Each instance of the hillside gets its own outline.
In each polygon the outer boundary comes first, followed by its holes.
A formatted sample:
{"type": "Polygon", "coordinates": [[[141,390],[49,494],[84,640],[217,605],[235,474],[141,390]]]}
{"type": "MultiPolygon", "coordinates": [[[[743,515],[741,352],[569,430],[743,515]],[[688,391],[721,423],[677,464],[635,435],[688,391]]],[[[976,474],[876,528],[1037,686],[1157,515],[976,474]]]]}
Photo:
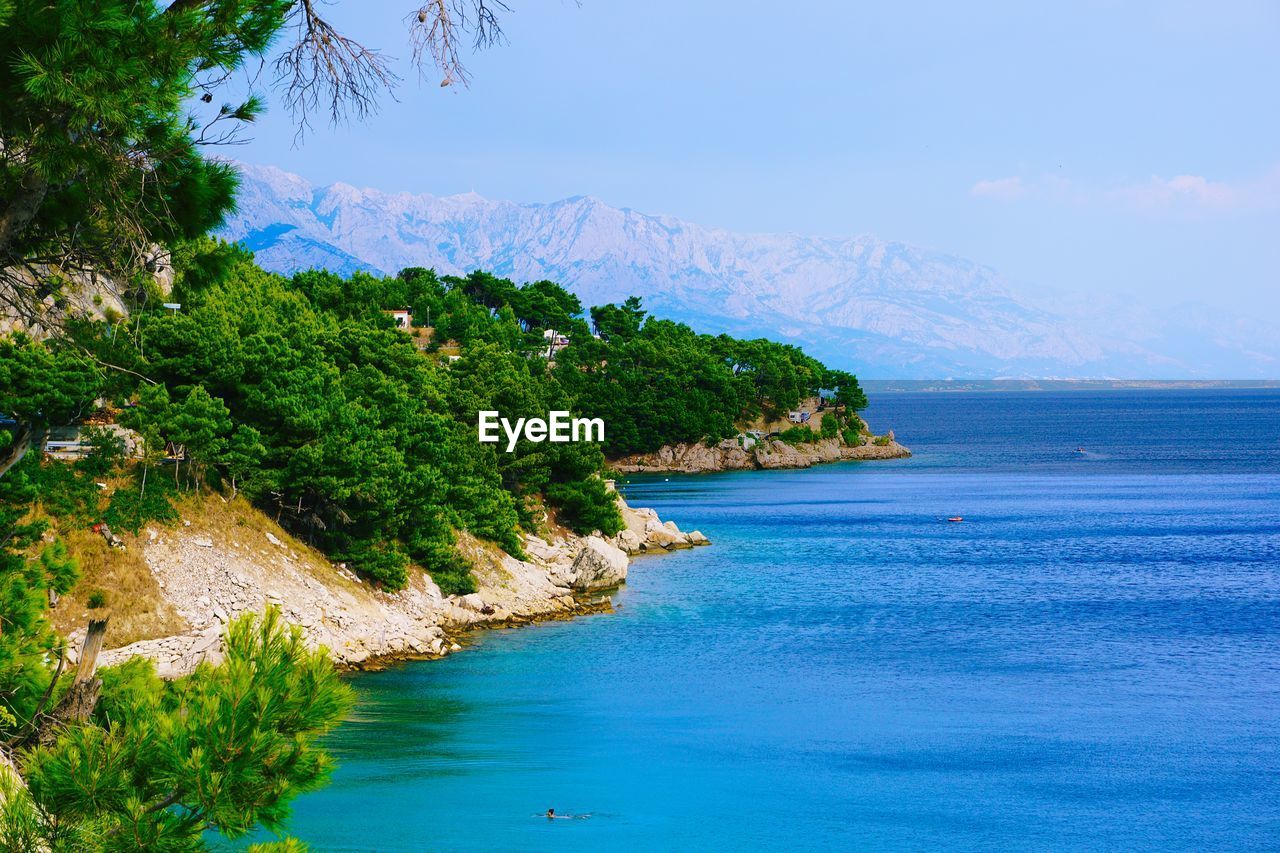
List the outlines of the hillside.
{"type": "Polygon", "coordinates": [[[414,574],[405,590],[384,592],[296,538],[242,499],[188,496],[177,502],[180,517],[171,523],[151,522],[137,535],[123,533],[123,548],[110,548],[99,535],[70,528],[61,531],[83,572],[80,583],[51,610],[52,623],[70,638],[74,652],[89,617],[110,619],[102,664],[120,663],[138,654],[155,660],[162,676],[173,677],[190,671],[200,660],[217,659],[225,626],[239,615],[276,605],[289,621],[302,627],[309,645],[327,648],[336,664],[360,668],[395,658],[443,656],[460,648],[457,642],[468,629],[564,617],[609,607],[606,591],[626,579],[630,554],[657,553],[708,543],[700,533],[684,534],[672,524],[663,525],[651,511],[633,509],[618,497],[626,528],[611,538],[577,536],[553,523],[540,534],[524,536],[525,559],[518,559],[469,536],[461,544],[472,564],[478,589],[469,595],[445,595],[427,574],[414,574]],[[85,602],[96,592],[106,598],[103,605],[88,609],[85,602]]]}
{"type": "Polygon", "coordinates": [[[576,197],[542,205],[489,200],[473,193],[447,197],[384,192],[337,183],[323,188],[274,167],[240,165],[242,180],[237,209],[221,233],[253,250],[262,266],[283,273],[320,266],[345,273],[361,270],[393,272],[407,266],[426,266],[451,275],[481,268],[521,281],[549,279],[564,283],[589,306],[640,295],[653,310],[708,331],[769,338],[799,345],[828,363],[869,376],[905,378],[1031,376],[1247,377],[1273,375],[1280,358],[1273,343],[1250,346],[1231,331],[1239,325],[1229,318],[1203,318],[1195,324],[1149,316],[1129,322],[1122,310],[1074,321],[1021,299],[991,268],[959,257],[874,237],[831,238],[776,234],[741,234],[610,206],[592,197],[576,197]]]}
{"type": "Polygon", "coordinates": [[[0,520],[12,528],[5,554],[27,571],[22,599],[35,613],[49,608],[51,627],[66,635],[110,612],[105,644],[157,659],[169,676],[189,669],[234,617],[272,604],[345,665],[398,654],[439,654],[445,631],[578,612],[577,595],[611,587],[625,578],[627,554],[707,543],[622,502],[607,483],[606,456],[735,437],[738,422],[786,411],[822,392],[830,405],[822,436],[860,438],[856,411],[868,404],[853,374],[830,369],[791,346],[699,334],[686,326],[650,316],[636,301],[594,308],[588,323],[576,298],[550,281],[522,286],[478,271],[460,279],[411,268],[394,277],[307,272],[285,279],[265,273],[238,247],[201,239],[176,250],[173,289],[135,306],[125,332],[99,321],[73,325],[64,336],[35,340],[21,333],[0,337],[0,412],[11,413],[0,433],[7,471],[0,481],[0,520]],[[527,430],[501,448],[477,438],[477,414],[492,411],[524,421],[572,411],[611,425],[585,441],[547,441],[527,430]],[[384,307],[432,318],[432,326],[396,321],[384,307]]]}

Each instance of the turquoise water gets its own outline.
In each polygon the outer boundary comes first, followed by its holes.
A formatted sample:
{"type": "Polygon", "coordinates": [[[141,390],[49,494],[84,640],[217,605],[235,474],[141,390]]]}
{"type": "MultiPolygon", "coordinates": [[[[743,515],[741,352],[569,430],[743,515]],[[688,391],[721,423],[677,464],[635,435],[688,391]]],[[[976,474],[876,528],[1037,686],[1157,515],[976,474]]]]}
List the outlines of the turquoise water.
{"type": "Polygon", "coordinates": [[[1280,846],[1280,398],[1275,392],[881,394],[867,416],[916,450],[914,460],[695,477],[636,478],[623,487],[629,499],[712,537],[714,547],[636,560],[614,614],[484,635],[464,655],[358,677],[359,711],[330,740],[341,766],[330,788],[299,800],[291,830],[320,850],[763,849],[1259,849],[1280,846]],[[535,816],[550,806],[585,818],[554,822],[535,816]]]}

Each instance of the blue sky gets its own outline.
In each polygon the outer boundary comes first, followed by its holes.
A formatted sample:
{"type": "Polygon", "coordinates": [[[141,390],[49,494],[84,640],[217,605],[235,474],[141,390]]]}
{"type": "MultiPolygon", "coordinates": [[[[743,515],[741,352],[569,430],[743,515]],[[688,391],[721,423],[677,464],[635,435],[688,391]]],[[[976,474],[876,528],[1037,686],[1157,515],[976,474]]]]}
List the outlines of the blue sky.
{"type": "MultiPolygon", "coordinates": [[[[471,88],[419,85],[402,62],[406,81],[377,117],[350,128],[319,127],[300,148],[278,100],[237,159],[281,166],[311,179],[441,195],[473,190],[489,197],[538,202],[587,193],[614,205],[740,230],[842,235],[871,234],[951,252],[997,267],[1025,293],[1153,304],[1193,300],[1255,316],[1280,310],[1280,8],[1276,2],[881,3],[851,2],[670,2],[666,0],[510,0],[515,10],[503,20],[511,43],[471,57],[471,88]]],[[[327,8],[330,19],[396,57],[408,56],[403,18],[413,4],[404,0],[343,1],[327,8]]]]}

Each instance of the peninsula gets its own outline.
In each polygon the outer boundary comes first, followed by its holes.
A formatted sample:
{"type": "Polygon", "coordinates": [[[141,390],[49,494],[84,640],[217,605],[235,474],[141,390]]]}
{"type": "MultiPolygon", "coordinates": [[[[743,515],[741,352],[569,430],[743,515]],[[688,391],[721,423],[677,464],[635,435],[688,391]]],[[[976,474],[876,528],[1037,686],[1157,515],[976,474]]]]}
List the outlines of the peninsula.
{"type": "Polygon", "coordinates": [[[0,410],[9,413],[1,485],[24,486],[0,497],[43,529],[22,553],[63,568],[47,579],[50,624],[67,639],[67,662],[76,663],[90,621],[104,623],[102,665],[149,657],[163,677],[176,678],[221,655],[223,631],[240,615],[274,607],[341,667],[365,667],[396,658],[445,656],[466,630],[607,609],[607,591],[625,580],[630,557],[709,543],[706,536],[626,505],[607,479],[610,473],[804,467],[817,462],[908,456],[891,432],[875,436],[857,413],[867,402],[853,374],[828,368],[791,345],[707,335],[647,314],[638,298],[585,310],[571,293],[549,281],[520,285],[479,271],[457,278],[411,268],[393,277],[311,271],[284,278],[263,272],[240,247],[201,239],[174,252],[146,285],[146,298],[99,295],[84,281],[81,297],[0,340],[0,410]],[[528,424],[550,413],[566,423],[601,425],[560,441],[516,427],[500,441],[483,442],[485,418],[528,424]]]}
{"type": "Polygon", "coordinates": [[[892,430],[883,435],[875,435],[861,418],[829,404],[823,397],[806,399],[784,419],[762,416],[744,425],[736,436],[715,442],[690,442],[664,446],[655,451],[619,457],[610,461],[610,467],[620,473],[664,472],[699,473],[734,470],[805,468],[815,464],[844,461],[898,459],[910,457],[910,450],[898,442],[892,430]]]}

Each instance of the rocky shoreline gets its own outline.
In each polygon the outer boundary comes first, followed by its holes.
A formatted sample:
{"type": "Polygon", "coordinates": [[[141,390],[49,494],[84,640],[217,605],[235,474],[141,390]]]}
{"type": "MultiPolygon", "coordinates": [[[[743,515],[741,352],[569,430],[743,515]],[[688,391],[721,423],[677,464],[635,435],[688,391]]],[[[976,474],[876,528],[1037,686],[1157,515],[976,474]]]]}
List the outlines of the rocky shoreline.
{"type": "MultiPolygon", "coordinates": [[[[254,524],[232,526],[196,515],[172,527],[147,527],[137,546],[164,599],[188,628],[168,636],[148,638],[101,652],[99,663],[110,666],[139,655],[153,660],[161,677],[172,678],[188,673],[203,661],[219,662],[225,625],[240,614],[277,606],[287,621],[300,627],[309,646],[326,648],[340,669],[371,669],[399,660],[436,659],[461,650],[464,637],[478,629],[506,627],[612,610],[609,592],[625,581],[632,557],[710,544],[699,531],[685,533],[651,509],[630,507],[617,496],[625,527],[613,537],[574,535],[563,530],[524,538],[525,559],[518,559],[464,533],[458,547],[471,561],[479,590],[467,595],[445,595],[426,573],[414,573],[405,589],[392,593],[375,588],[342,564],[333,564],[258,513],[254,524]]],[[[769,438],[746,448],[733,438],[714,445],[684,444],[614,461],[611,467],[623,473],[666,472],[698,473],[734,470],[798,468],[837,461],[904,458],[911,454],[889,434],[887,443],[849,446],[836,437],[795,445],[769,438]]],[[[69,635],[70,662],[74,665],[82,630],[69,635]]]]}
{"type": "MultiPolygon", "coordinates": [[[[608,592],[625,581],[632,556],[711,544],[700,532],[685,533],[650,509],[634,509],[617,497],[626,527],[615,536],[559,534],[524,538],[525,559],[517,559],[484,542],[465,535],[458,546],[472,561],[479,588],[474,594],[445,596],[427,574],[415,573],[406,589],[393,593],[377,590],[340,564],[336,566],[265,519],[256,527],[227,529],[195,517],[170,528],[149,527],[140,541],[143,558],[165,597],[190,628],[172,636],[145,639],[100,653],[99,663],[111,666],[138,655],[153,659],[161,676],[171,679],[192,671],[201,661],[219,662],[225,625],[240,614],[277,606],[288,621],[301,627],[308,645],[327,648],[339,668],[372,669],[395,660],[440,658],[463,648],[459,640],[474,629],[510,626],[611,610],[608,592]]],[[[81,643],[77,632],[68,638],[74,656],[81,643]]]]}
{"type": "Polygon", "coordinates": [[[762,440],[747,449],[736,439],[726,439],[712,446],[701,443],[666,446],[655,452],[624,457],[610,462],[611,467],[621,473],[702,473],[736,470],[806,468],[816,464],[854,460],[876,460],[906,458],[911,456],[910,450],[896,441],[889,432],[887,444],[869,443],[857,446],[846,445],[840,438],[830,438],[794,445],[775,439],[762,440]]]}

